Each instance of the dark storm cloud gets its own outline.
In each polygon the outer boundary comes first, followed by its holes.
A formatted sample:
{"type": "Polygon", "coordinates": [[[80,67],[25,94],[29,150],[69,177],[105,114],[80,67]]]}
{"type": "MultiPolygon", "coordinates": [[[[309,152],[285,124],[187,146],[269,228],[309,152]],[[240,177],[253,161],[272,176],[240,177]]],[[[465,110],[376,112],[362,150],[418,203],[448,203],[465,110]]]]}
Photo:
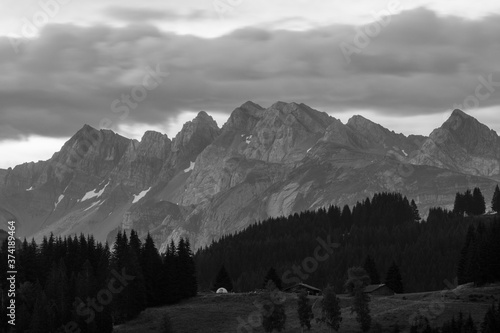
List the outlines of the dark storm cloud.
{"type": "MultiPolygon", "coordinates": [[[[69,136],[85,123],[97,126],[103,118],[109,118],[115,125],[121,122],[156,124],[187,110],[222,111],[228,113],[248,99],[267,106],[278,100],[303,102],[324,111],[339,112],[351,109],[371,109],[383,114],[405,116],[437,113],[454,107],[476,91],[480,76],[486,78],[491,74],[494,82],[500,82],[500,68],[498,64],[500,45],[497,33],[500,29],[499,16],[491,16],[478,21],[465,20],[454,17],[438,17],[431,11],[420,9],[399,14],[376,36],[347,62],[339,47],[343,43],[353,44],[360,27],[338,25],[303,31],[270,30],[247,28],[217,38],[207,39],[161,32],[152,25],[132,25],[121,29],[102,26],[86,28],[69,25],[54,25],[42,30],[40,38],[26,44],[15,57],[7,40],[0,40],[0,139],[33,133],[54,136],[69,136]],[[112,104],[140,86],[149,73],[157,68],[170,74],[125,116],[123,112],[113,112],[112,104]]],[[[500,104],[499,87],[494,87],[488,98],[480,101],[481,108],[500,104]]]]}

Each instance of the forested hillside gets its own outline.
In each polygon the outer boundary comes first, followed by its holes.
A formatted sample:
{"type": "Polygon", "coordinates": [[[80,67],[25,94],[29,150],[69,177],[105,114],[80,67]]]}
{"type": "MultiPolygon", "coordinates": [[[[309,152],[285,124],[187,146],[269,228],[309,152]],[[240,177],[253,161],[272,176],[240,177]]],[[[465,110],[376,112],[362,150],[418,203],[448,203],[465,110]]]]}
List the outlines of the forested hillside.
{"type": "MultiPolygon", "coordinates": [[[[181,239],[176,247],[172,242],[164,255],[160,256],[150,235],[143,244],[139,239],[136,232],[132,230],[129,235],[119,232],[112,249],[94,240],[92,236],[57,238],[51,236],[39,245],[33,241],[29,243],[25,240],[20,249],[16,251],[18,275],[16,301],[17,317],[16,332],[90,332],[100,333],[111,332],[114,326],[136,317],[145,307],[176,303],[183,299],[197,295],[197,285],[194,265],[189,241],[181,239]]],[[[0,254],[0,281],[6,281],[7,263],[7,242],[4,242],[0,254]]],[[[2,307],[0,315],[6,319],[6,308],[2,307]]],[[[5,286],[2,282],[3,299],[7,299],[5,286]]],[[[3,319],[0,332],[7,328],[3,319]]]]}
{"type": "Polygon", "coordinates": [[[236,291],[248,291],[261,288],[267,271],[273,266],[286,286],[299,280],[322,289],[328,284],[334,285],[336,292],[343,292],[348,267],[362,266],[367,256],[371,255],[383,283],[390,267],[394,262],[399,268],[402,276],[404,292],[418,292],[444,289],[456,280],[457,266],[469,227],[494,218],[497,223],[499,218],[467,217],[438,208],[431,210],[426,221],[421,221],[416,204],[397,193],[381,193],[352,207],[331,207],[278,218],[273,218],[256,224],[237,234],[224,237],[210,246],[198,251],[195,256],[200,288],[204,290],[211,288],[217,273],[223,264],[226,268],[236,291]],[[337,242],[339,246],[333,247],[326,260],[314,262],[315,251],[317,247],[330,242],[337,242]]]}

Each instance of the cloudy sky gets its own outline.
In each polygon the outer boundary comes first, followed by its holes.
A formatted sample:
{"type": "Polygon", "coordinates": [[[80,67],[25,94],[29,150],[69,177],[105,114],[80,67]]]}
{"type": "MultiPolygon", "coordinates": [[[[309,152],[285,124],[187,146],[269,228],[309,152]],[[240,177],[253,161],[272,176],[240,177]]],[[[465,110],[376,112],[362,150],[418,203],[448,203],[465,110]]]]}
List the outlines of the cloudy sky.
{"type": "Polygon", "coordinates": [[[452,110],[459,107],[500,132],[500,34],[500,2],[494,1],[420,1],[353,0],[349,1],[313,0],[128,0],[0,0],[0,169],[24,162],[49,158],[72,135],[85,124],[100,128],[110,128],[128,137],[140,138],[146,129],[158,130],[173,137],[184,123],[203,110],[209,112],[221,126],[232,110],[249,99],[266,107],[277,101],[302,102],[344,121],[358,113],[396,131],[408,134],[428,134],[446,120],[452,110]]]}

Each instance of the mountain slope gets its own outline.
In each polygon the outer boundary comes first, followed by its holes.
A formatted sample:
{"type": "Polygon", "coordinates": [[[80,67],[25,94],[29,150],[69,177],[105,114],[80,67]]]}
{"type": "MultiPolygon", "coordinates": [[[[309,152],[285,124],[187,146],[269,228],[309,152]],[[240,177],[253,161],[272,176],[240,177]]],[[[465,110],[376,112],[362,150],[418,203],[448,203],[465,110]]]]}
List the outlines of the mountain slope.
{"type": "Polygon", "coordinates": [[[447,121],[439,128],[433,131],[430,136],[423,144],[417,154],[411,159],[411,163],[429,165],[445,168],[473,175],[491,177],[499,180],[500,168],[500,138],[497,133],[467,114],[459,110],[455,110],[447,121]]]}
{"type": "Polygon", "coordinates": [[[98,240],[112,239],[119,228],[135,228],[144,237],[149,231],[158,243],[165,244],[172,239],[189,236],[195,248],[205,245],[224,234],[237,231],[258,220],[334,204],[351,204],[375,193],[385,191],[399,191],[416,200],[422,212],[434,205],[450,206],[456,193],[472,186],[482,186],[488,198],[498,177],[499,145],[498,135],[473,118],[460,111],[455,111],[450,119],[428,137],[400,135],[360,116],[355,116],[345,124],[331,116],[302,104],[278,102],[266,109],[252,102],[247,102],[234,110],[221,129],[206,112],[201,112],[172,139],[161,133],[147,131],[140,141],[127,139],[108,130],[98,130],[86,125],[79,131],[48,161],[24,164],[8,170],[0,170],[0,220],[18,219],[18,235],[39,238],[51,232],[63,235],[82,232],[94,234],[98,240]]]}

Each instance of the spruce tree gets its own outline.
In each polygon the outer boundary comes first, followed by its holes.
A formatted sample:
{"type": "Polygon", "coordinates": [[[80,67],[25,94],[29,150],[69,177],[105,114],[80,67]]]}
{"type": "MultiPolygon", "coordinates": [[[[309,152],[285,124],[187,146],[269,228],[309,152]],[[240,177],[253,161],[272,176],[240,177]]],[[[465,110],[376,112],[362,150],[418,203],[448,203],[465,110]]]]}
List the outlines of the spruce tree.
{"type": "Polygon", "coordinates": [[[421,220],[421,219],[418,208],[414,200],[412,200],[411,203],[411,207],[413,215],[413,220],[416,222],[420,222],[421,220]]]}
{"type": "Polygon", "coordinates": [[[470,276],[470,269],[472,257],[472,243],[476,236],[475,230],[473,225],[470,225],[467,232],[465,243],[461,251],[461,252],[457,268],[457,274],[458,284],[464,284],[472,281],[472,276],[470,276]]]}
{"type": "Polygon", "coordinates": [[[286,317],[285,310],[284,301],[285,300],[281,301],[276,293],[279,293],[279,291],[276,287],[272,281],[269,281],[266,287],[266,291],[263,295],[262,303],[267,305],[264,309],[262,326],[263,325],[265,332],[272,332],[274,329],[280,332],[284,329],[287,316],[286,317]]]}
{"type": "Polygon", "coordinates": [[[476,187],[473,192],[473,208],[472,212],[475,216],[482,215],[486,212],[486,208],[484,196],[482,194],[481,190],[477,187],[476,187]]]}
{"type": "Polygon", "coordinates": [[[500,332],[500,306],[499,304],[499,309],[497,309],[494,303],[488,310],[481,325],[481,333],[496,333],[500,332]]]}
{"type": "Polygon", "coordinates": [[[264,279],[263,288],[265,288],[266,287],[268,282],[271,280],[279,290],[282,290],[282,283],[281,279],[274,268],[275,267],[271,267],[268,271],[264,279]]]}
{"type": "Polygon", "coordinates": [[[321,302],[321,311],[322,317],[317,320],[327,325],[329,331],[333,330],[338,331],[340,327],[342,320],[340,304],[339,300],[334,291],[334,287],[328,286],[323,292],[323,298],[321,302]]]}
{"type": "Polygon", "coordinates": [[[370,277],[365,269],[361,267],[352,267],[348,269],[348,279],[345,284],[345,288],[348,293],[352,296],[354,295],[354,289],[358,282],[363,286],[363,288],[369,285],[370,283],[370,277]]]}
{"type": "Polygon", "coordinates": [[[473,216],[475,211],[474,206],[474,199],[471,191],[468,189],[463,195],[463,199],[464,209],[465,213],[469,216],[473,216]]]}
{"type": "Polygon", "coordinates": [[[352,225],[352,216],[350,208],[348,205],[345,205],[342,211],[342,213],[340,219],[340,223],[341,227],[343,230],[350,229],[352,225]]]}
{"type": "Polygon", "coordinates": [[[368,274],[370,278],[370,283],[373,284],[380,284],[380,277],[375,263],[373,259],[369,254],[365,259],[363,267],[368,274]]]}
{"type": "Polygon", "coordinates": [[[463,327],[463,332],[466,333],[477,333],[477,328],[475,323],[471,316],[471,314],[470,313],[463,327]]]}
{"type": "Polygon", "coordinates": [[[132,229],[130,233],[130,237],[129,244],[130,249],[134,252],[137,258],[139,258],[142,245],[142,243],[139,238],[138,233],[134,230],[132,229]]]}
{"type": "Polygon", "coordinates": [[[303,291],[299,294],[298,299],[298,308],[297,308],[300,325],[302,329],[307,328],[309,331],[311,328],[311,321],[314,317],[314,315],[312,311],[312,304],[311,304],[306,292],[304,291],[303,291]]]}
{"type": "Polygon", "coordinates": [[[454,204],[453,213],[458,215],[463,216],[466,210],[465,207],[465,202],[464,200],[465,198],[461,193],[457,192],[456,195],[454,204]]]}
{"type": "Polygon", "coordinates": [[[161,288],[163,297],[165,303],[170,304],[176,303],[181,300],[180,285],[178,270],[178,253],[175,244],[172,239],[169,245],[163,259],[163,268],[161,272],[162,278],[162,284],[161,288]]]}
{"type": "Polygon", "coordinates": [[[161,274],[158,274],[162,267],[162,260],[149,233],[148,234],[141,251],[141,266],[144,276],[144,282],[146,290],[148,306],[156,306],[162,303],[162,296],[160,292],[161,278],[161,274]]]}
{"type": "Polygon", "coordinates": [[[355,284],[354,295],[355,293],[354,303],[352,307],[352,312],[356,312],[356,319],[360,325],[363,332],[367,332],[370,328],[372,319],[370,313],[369,304],[370,300],[370,296],[364,293],[364,286],[359,282],[355,284]]]}
{"type": "Polygon", "coordinates": [[[189,242],[187,239],[185,241],[182,237],[179,242],[178,249],[178,263],[177,270],[179,278],[181,298],[186,298],[196,296],[197,292],[197,285],[195,265],[193,260],[189,242]]]}
{"type": "Polygon", "coordinates": [[[404,291],[402,280],[402,279],[399,268],[394,261],[393,263],[388,270],[386,277],[385,284],[390,288],[396,293],[403,293],[404,291]]]}
{"type": "Polygon", "coordinates": [[[220,288],[224,288],[229,292],[233,291],[233,286],[231,278],[230,278],[228,273],[226,270],[224,265],[222,265],[215,279],[213,286],[213,290],[216,291],[220,288]]]}
{"type": "Polygon", "coordinates": [[[500,213],[500,189],[498,185],[497,185],[495,189],[491,204],[492,208],[492,210],[496,212],[497,214],[500,213]]]}

